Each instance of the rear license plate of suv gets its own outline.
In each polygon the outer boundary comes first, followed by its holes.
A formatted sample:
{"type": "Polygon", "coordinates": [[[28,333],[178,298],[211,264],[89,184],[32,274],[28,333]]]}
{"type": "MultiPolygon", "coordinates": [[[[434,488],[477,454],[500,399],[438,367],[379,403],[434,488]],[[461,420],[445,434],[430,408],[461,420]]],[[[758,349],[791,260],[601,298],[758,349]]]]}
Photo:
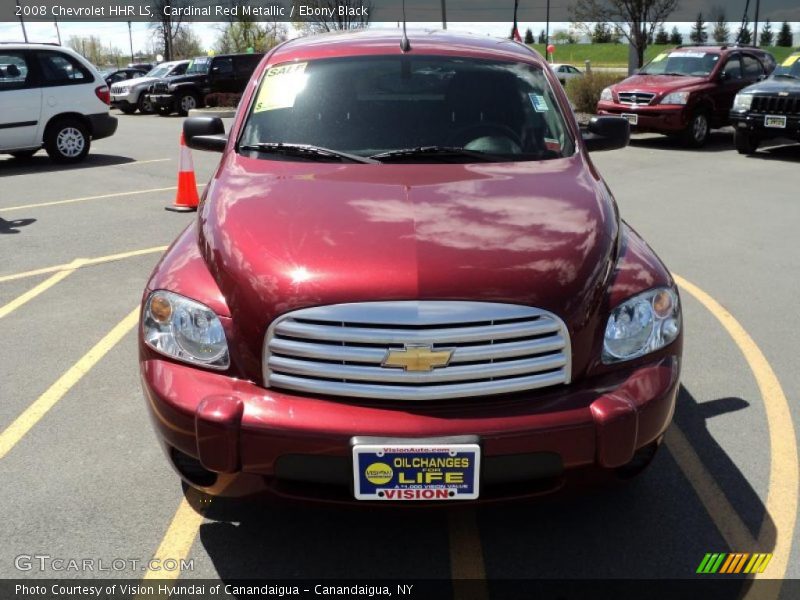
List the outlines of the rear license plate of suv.
{"type": "Polygon", "coordinates": [[[766,115],[765,118],[765,127],[772,128],[779,128],[783,129],[786,128],[787,119],[786,116],[778,116],[766,115]]]}
{"type": "Polygon", "coordinates": [[[480,445],[471,443],[426,443],[422,441],[393,442],[385,444],[354,444],[353,449],[354,490],[356,499],[377,501],[392,500],[417,501],[467,500],[479,498],[480,445]]]}
{"type": "Polygon", "coordinates": [[[628,120],[630,124],[635,125],[639,124],[638,123],[638,114],[625,113],[621,115],[628,120]]]}

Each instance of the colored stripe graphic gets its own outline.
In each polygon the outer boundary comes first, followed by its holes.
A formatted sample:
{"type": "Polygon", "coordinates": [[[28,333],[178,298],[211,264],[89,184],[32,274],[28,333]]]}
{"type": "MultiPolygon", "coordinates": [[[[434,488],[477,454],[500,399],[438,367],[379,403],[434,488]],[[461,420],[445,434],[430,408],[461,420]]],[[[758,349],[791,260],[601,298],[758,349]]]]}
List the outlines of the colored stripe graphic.
{"type": "Polygon", "coordinates": [[[772,553],[706,553],[701,562],[697,568],[696,573],[701,574],[737,574],[742,573],[746,574],[763,573],[771,559],[773,555],[772,553]]]}

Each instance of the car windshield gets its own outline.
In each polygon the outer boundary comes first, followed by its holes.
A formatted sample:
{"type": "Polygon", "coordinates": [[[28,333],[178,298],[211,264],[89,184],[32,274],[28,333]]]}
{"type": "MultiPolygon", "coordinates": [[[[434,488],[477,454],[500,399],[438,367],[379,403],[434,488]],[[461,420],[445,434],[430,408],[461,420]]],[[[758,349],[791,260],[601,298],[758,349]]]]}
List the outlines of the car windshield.
{"type": "Polygon", "coordinates": [[[721,58],[719,54],[697,50],[677,50],[671,52],[659,54],[638,72],[642,74],[655,75],[708,76],[721,58]]]}
{"type": "Polygon", "coordinates": [[[530,64],[441,56],[376,56],[339,58],[279,64],[267,70],[254,97],[238,146],[241,151],[271,159],[292,160],[338,160],[330,154],[312,151],[319,148],[357,157],[372,157],[383,162],[474,162],[478,160],[541,160],[572,155],[575,145],[558,104],[542,70],[530,64]],[[305,147],[289,151],[288,145],[305,147]]]}
{"type": "Polygon", "coordinates": [[[790,55],[780,66],[779,66],[774,70],[773,76],[788,76],[800,78],[800,53],[790,55]]]}
{"type": "Polygon", "coordinates": [[[147,73],[146,77],[160,78],[165,76],[171,69],[171,65],[160,65],[155,67],[147,73]]]}
{"type": "Polygon", "coordinates": [[[212,60],[208,57],[199,57],[192,60],[186,70],[185,74],[187,75],[191,74],[204,73],[208,71],[209,65],[212,60]]]}

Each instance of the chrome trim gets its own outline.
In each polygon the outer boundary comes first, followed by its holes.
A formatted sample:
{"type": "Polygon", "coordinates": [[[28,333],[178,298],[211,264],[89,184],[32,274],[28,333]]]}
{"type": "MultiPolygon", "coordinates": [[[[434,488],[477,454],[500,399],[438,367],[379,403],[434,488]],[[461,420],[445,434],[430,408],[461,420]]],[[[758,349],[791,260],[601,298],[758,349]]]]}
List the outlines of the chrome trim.
{"type": "Polygon", "coordinates": [[[631,91],[629,92],[617,92],[617,95],[619,103],[632,106],[645,106],[651,104],[656,96],[656,94],[652,92],[636,91],[631,91]],[[623,100],[623,96],[627,96],[627,100],[623,100]],[[640,102],[637,100],[642,99],[646,101],[640,102]],[[635,98],[636,101],[631,101],[631,98],[635,98]]]}
{"type": "Polygon", "coordinates": [[[379,399],[414,400],[450,399],[509,393],[568,383],[571,375],[571,352],[569,336],[565,324],[553,313],[532,307],[495,303],[440,301],[392,301],[332,305],[298,310],[280,316],[271,323],[265,336],[263,351],[264,386],[312,394],[379,399]],[[450,364],[428,371],[410,371],[381,367],[388,351],[418,344],[430,345],[434,349],[454,348],[450,364]]]}

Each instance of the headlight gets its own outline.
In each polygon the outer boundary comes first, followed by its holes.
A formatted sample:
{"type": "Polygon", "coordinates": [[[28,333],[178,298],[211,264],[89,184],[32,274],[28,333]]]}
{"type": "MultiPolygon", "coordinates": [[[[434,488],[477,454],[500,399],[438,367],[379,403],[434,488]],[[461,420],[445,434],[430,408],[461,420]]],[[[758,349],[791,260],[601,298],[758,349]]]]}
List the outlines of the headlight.
{"type": "Polygon", "coordinates": [[[614,309],[609,317],[605,331],[602,360],[607,364],[639,357],[662,348],[676,339],[681,329],[681,313],[677,294],[669,288],[657,288],[630,298],[614,309]]]}
{"type": "Polygon", "coordinates": [[[157,291],[150,294],[145,304],[143,323],[144,342],[158,352],[182,361],[215,369],[227,369],[230,364],[226,337],[220,320],[214,312],[204,305],[177,294],[165,291],[157,291]]]}
{"type": "Polygon", "coordinates": [[[690,94],[689,92],[674,92],[669,94],[668,94],[661,100],[660,104],[673,105],[686,105],[688,101],[690,94]]]}
{"type": "Polygon", "coordinates": [[[613,96],[612,91],[610,87],[606,87],[608,88],[603,89],[601,93],[600,98],[601,101],[605,101],[612,102],[613,100],[613,96]]]}
{"type": "Polygon", "coordinates": [[[752,103],[753,95],[751,94],[736,94],[734,101],[733,109],[738,110],[745,111],[750,109],[752,103]]]}

